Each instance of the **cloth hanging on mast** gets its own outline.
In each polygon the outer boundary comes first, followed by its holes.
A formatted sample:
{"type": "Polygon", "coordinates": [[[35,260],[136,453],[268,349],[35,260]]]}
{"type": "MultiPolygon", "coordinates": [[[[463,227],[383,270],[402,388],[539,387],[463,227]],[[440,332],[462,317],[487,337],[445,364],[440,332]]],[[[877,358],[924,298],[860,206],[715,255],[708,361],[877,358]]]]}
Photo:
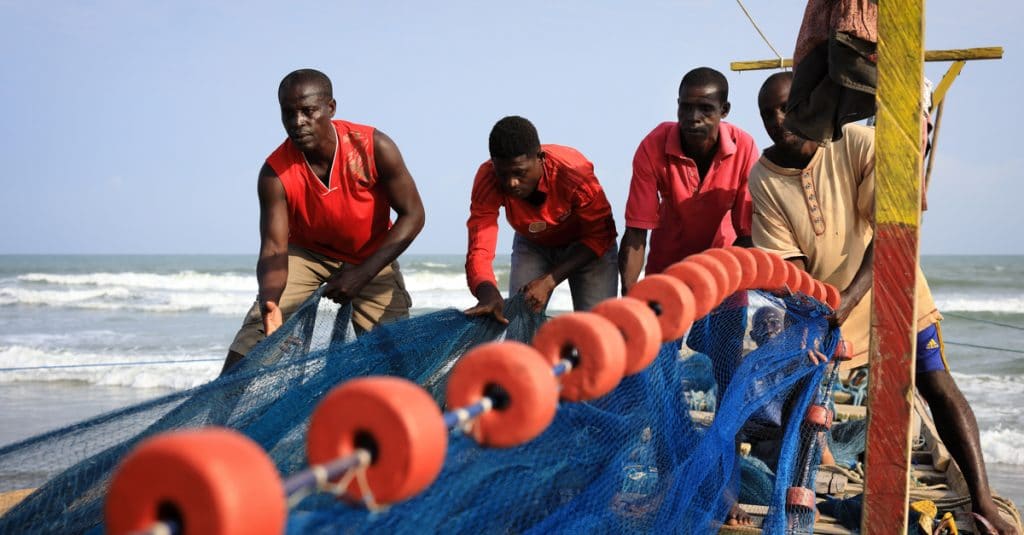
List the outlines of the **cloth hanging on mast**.
{"type": "Polygon", "coordinates": [[[872,116],[875,112],[875,92],[877,85],[877,30],[878,8],[876,0],[809,0],[798,36],[793,58],[794,77],[787,106],[786,128],[801,136],[818,142],[842,138],[842,125],[872,116]]]}

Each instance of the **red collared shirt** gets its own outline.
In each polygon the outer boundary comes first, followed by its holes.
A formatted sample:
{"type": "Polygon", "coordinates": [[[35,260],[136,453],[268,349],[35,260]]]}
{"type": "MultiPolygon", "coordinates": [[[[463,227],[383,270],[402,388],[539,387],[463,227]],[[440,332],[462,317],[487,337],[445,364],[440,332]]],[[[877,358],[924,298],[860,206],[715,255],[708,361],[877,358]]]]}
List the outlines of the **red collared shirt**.
{"type": "Polygon", "coordinates": [[[709,248],[731,245],[737,237],[751,236],[752,207],[747,182],[749,172],[760,157],[752,137],[737,127],[725,122],[720,123],[718,149],[705,178],[701,182],[696,163],[682,152],[678,123],[665,121],[644,138],[636,152],[633,163],[633,173],[625,215],[627,227],[653,230],[646,266],[646,274],[659,273],[672,264],[709,248]],[[725,217],[731,210],[731,220],[725,217]]]}
{"type": "Polygon", "coordinates": [[[560,247],[579,241],[600,257],[615,243],[616,231],[610,205],[594,173],[593,164],[574,148],[557,145],[541,145],[545,155],[543,162],[543,175],[536,188],[547,196],[540,206],[506,194],[501,188],[492,163],[488,161],[481,165],[475,177],[471,197],[470,216],[467,222],[468,232],[468,248],[466,260],[467,281],[472,292],[481,282],[490,282],[497,285],[492,265],[497,241],[499,208],[504,207],[506,218],[515,231],[527,239],[542,246],[560,247]]]}

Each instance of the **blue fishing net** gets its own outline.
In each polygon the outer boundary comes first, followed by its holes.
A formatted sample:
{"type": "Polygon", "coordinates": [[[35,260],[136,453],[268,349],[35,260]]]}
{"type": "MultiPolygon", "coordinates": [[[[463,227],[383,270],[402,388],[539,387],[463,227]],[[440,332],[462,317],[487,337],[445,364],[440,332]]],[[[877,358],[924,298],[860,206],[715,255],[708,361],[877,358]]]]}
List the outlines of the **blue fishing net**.
{"type": "MultiPolygon", "coordinates": [[[[640,533],[659,532],[706,533],[726,520],[735,502],[768,504],[767,532],[810,532],[800,514],[786,514],[785,493],[793,485],[812,486],[820,434],[802,423],[807,407],[819,399],[831,378],[826,365],[814,365],[806,356],[810,347],[831,355],[839,333],[828,326],[825,307],[802,296],[777,297],[757,291],[729,300],[692,328],[688,340],[664,344],[656,361],[641,373],[625,378],[611,394],[587,403],[560,403],[555,420],[541,436],[520,446],[504,449],[483,448],[456,430],[452,434],[444,467],[438,479],[421,494],[380,512],[370,512],[321,493],[308,496],[290,510],[288,533],[382,532],[537,533],[580,531],[640,533]],[[750,319],[767,306],[786,316],[785,327],[757,344],[750,339],[750,319]],[[778,442],[763,459],[737,453],[740,442],[778,442]]],[[[398,375],[422,384],[442,406],[447,375],[456,360],[474,345],[502,338],[529,341],[544,318],[527,311],[520,298],[509,299],[506,314],[512,321],[507,328],[489,320],[467,318],[457,310],[445,310],[382,326],[354,340],[348,332],[348,311],[320,304],[318,293],[272,336],[252,351],[231,373],[203,386],[130,407],[0,449],[0,468],[7,488],[42,486],[0,519],[0,532],[82,532],[102,526],[102,500],[116,463],[142,439],[168,430],[218,425],[240,430],[267,450],[284,478],[306,467],[304,438],[310,414],[324,395],[347,378],[369,375],[398,375]]]]}

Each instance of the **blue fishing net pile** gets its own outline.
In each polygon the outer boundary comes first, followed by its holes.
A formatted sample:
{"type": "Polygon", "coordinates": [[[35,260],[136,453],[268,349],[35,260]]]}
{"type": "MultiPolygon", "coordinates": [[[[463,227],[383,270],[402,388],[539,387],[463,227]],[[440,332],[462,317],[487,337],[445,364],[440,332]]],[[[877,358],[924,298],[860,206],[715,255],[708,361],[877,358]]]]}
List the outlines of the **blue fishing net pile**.
{"type": "MultiPolygon", "coordinates": [[[[578,531],[639,533],[658,532],[705,533],[724,522],[735,502],[768,504],[767,532],[810,531],[805,518],[785,512],[785,491],[791,486],[813,481],[817,453],[815,432],[801,425],[808,405],[817,401],[830,378],[824,365],[813,365],[806,356],[809,346],[831,355],[839,334],[828,326],[825,307],[803,296],[778,297],[751,291],[748,299],[732,299],[695,324],[686,339],[664,344],[656,361],[639,374],[624,378],[615,391],[589,403],[560,403],[555,421],[541,436],[516,448],[486,449],[454,430],[442,474],[425,492],[384,511],[370,512],[322,494],[309,495],[290,511],[288,533],[384,532],[537,533],[578,531]],[[749,317],[760,307],[774,307],[786,315],[786,329],[758,348],[748,338],[749,317]],[[745,457],[736,451],[739,440],[776,442],[767,458],[745,457]],[[696,414],[691,409],[717,409],[713,421],[696,414]],[[809,461],[812,472],[800,471],[809,461]],[[690,407],[698,397],[704,405],[690,407]]],[[[118,461],[142,439],[167,430],[218,425],[240,430],[267,450],[284,478],[306,467],[304,438],[309,416],[326,393],[349,378],[368,375],[399,375],[423,385],[442,406],[447,375],[455,361],[474,345],[503,338],[528,341],[544,318],[528,311],[518,297],[508,301],[506,316],[512,320],[507,328],[489,320],[467,318],[457,310],[445,310],[382,326],[356,339],[350,337],[348,310],[323,306],[317,294],[272,336],[252,351],[231,373],[208,384],[104,415],[0,449],[0,473],[12,474],[4,485],[10,488],[44,485],[0,519],[0,532],[84,532],[101,526],[104,493],[118,461]]]]}

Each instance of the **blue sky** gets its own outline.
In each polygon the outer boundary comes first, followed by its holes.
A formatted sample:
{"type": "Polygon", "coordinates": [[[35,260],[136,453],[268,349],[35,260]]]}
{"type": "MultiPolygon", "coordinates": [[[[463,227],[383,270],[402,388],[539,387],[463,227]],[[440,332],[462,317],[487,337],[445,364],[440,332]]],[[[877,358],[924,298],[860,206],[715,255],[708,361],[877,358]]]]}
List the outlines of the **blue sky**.
{"type": "MultiPolygon", "coordinates": [[[[729,73],[729,61],[773,56],[734,2],[725,0],[512,2],[243,2],[46,2],[0,1],[0,95],[5,108],[0,127],[0,153],[5,169],[0,178],[0,253],[250,253],[258,250],[256,175],[263,160],[285,137],[278,118],[276,88],[281,76],[298,67],[316,67],[333,78],[341,118],[374,125],[397,141],[419,186],[427,211],[427,226],[409,251],[417,253],[463,253],[470,186],[477,166],[487,158],[486,135],[495,120],[510,113],[528,117],[537,125],[543,142],[573,145],[593,160],[613,206],[620,233],[633,152],[644,135],[659,122],[674,119],[677,81],[689,69],[703,64],[724,71],[731,82],[732,121],[752,133],[761,148],[768,144],[756,111],[756,91],[768,72],[729,73]]],[[[928,3],[927,44],[930,49],[1000,45],[1006,48],[1005,60],[969,63],[949,96],[922,235],[923,253],[1024,253],[1021,170],[1024,159],[1015,135],[1023,117],[1015,89],[1021,85],[1021,5],[1015,2],[959,2],[934,0],[928,3]]],[[[789,56],[802,15],[804,2],[747,0],[746,4],[775,46],[789,56]]],[[[925,72],[937,81],[946,65],[930,64],[925,72]]],[[[504,229],[499,250],[510,249],[510,234],[504,229]]]]}

